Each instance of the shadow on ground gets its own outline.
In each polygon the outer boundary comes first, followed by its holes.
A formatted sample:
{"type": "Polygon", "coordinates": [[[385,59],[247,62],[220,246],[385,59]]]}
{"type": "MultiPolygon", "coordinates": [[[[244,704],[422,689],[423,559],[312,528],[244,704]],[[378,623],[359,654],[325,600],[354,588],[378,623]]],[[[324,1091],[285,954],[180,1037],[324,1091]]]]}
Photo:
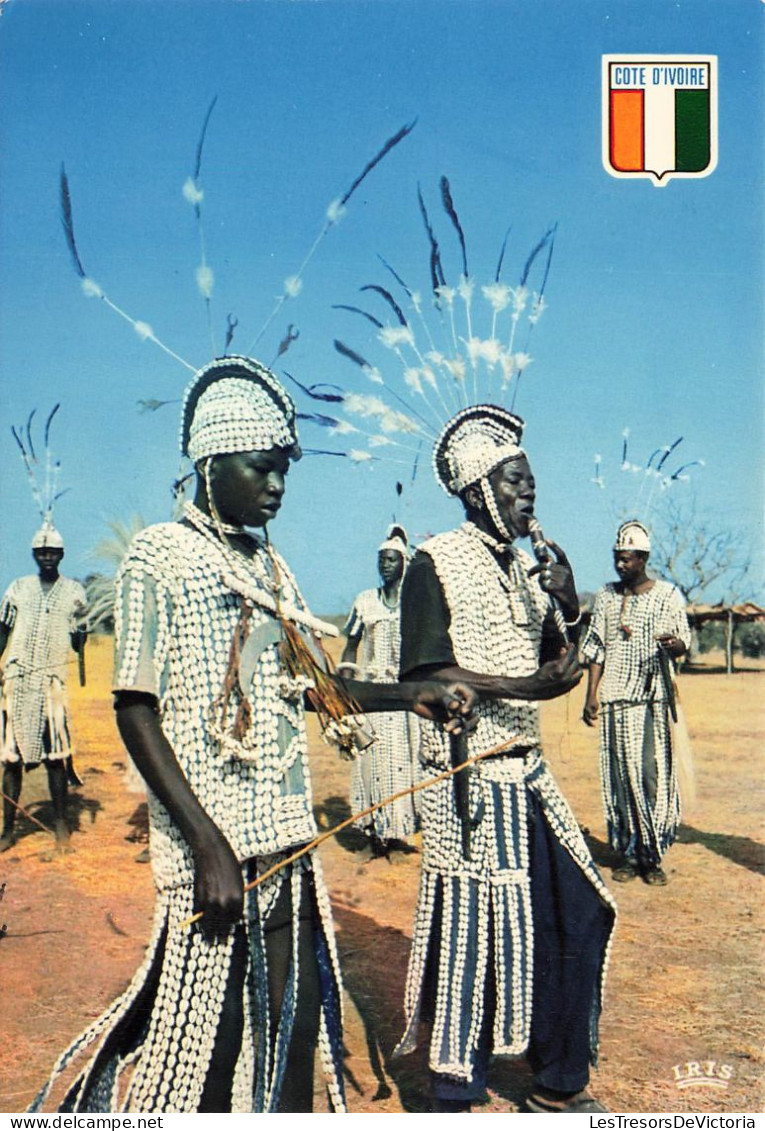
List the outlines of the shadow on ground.
{"type": "MultiPolygon", "coordinates": [[[[322,833],[331,830],[351,816],[352,812],[347,799],[340,796],[330,796],[314,807],[314,813],[317,824],[322,833]]],[[[369,847],[369,838],[358,828],[350,825],[336,834],[336,839],[339,846],[348,852],[355,853],[361,852],[369,847]]]]}
{"type": "MultiPolygon", "coordinates": [[[[687,824],[681,824],[677,837],[677,844],[698,844],[733,863],[759,875],[765,875],[765,845],[750,838],[733,834],[725,834],[706,831],[687,824]]],[[[621,857],[607,843],[594,836],[589,830],[583,829],[586,842],[596,864],[601,869],[618,867],[621,857]]]]}
{"type": "MultiPolygon", "coordinates": [[[[14,828],[16,845],[31,835],[42,836],[44,831],[48,831],[53,837],[54,813],[50,798],[24,803],[23,791],[19,803],[26,812],[18,811],[14,828]]],[[[69,788],[66,812],[70,832],[79,832],[84,824],[93,825],[102,806],[98,800],[85,796],[79,790],[69,788]]]]}
{"type": "Polygon", "coordinates": [[[724,834],[704,831],[689,825],[682,824],[676,842],[686,844],[698,844],[742,867],[760,875],[765,875],[765,845],[747,837],[733,834],[724,834]]]}
{"type": "Polygon", "coordinates": [[[700,664],[688,663],[683,665],[681,671],[682,676],[696,676],[729,674],[733,675],[742,674],[761,674],[763,669],[759,667],[750,667],[744,666],[738,658],[734,663],[733,671],[728,674],[726,664],[700,664]]]}
{"type": "Polygon", "coordinates": [[[621,854],[616,851],[605,841],[593,835],[587,827],[581,827],[587,845],[595,863],[600,869],[613,868],[618,866],[622,859],[621,854]]]}

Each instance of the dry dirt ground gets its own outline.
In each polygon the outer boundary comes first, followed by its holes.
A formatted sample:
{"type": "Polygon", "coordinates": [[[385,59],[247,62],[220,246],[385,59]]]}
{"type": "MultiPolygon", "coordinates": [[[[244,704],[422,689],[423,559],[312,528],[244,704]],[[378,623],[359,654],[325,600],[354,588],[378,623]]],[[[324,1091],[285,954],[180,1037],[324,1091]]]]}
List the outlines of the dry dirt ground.
{"type": "MultiPolygon", "coordinates": [[[[637,882],[613,885],[620,910],[601,1031],[601,1063],[592,1087],[613,1112],[761,1112],[761,878],[764,866],[760,749],[763,717],[758,701],[762,663],[726,677],[716,656],[681,676],[681,692],[696,757],[697,801],[686,813],[679,840],[665,860],[670,882],[663,890],[637,882]],[[680,1089],[676,1076],[708,1074],[703,1084],[680,1089]]],[[[0,1008],[2,1012],[0,1112],[20,1112],[30,1102],[62,1048],[122,990],[138,965],[149,933],[153,895],[149,866],[138,862],[140,825],[130,824],[142,797],[128,788],[127,758],[114,727],[109,695],[110,641],[96,639],[88,645],[88,686],[72,689],[72,714],[83,786],[71,796],[74,854],[48,859],[53,839],[28,819],[20,819],[18,844],[0,859],[0,1008]]],[[[419,852],[364,863],[358,835],[351,830],[327,841],[320,851],[332,897],[346,988],[346,1070],[349,1111],[381,1113],[426,1111],[425,1061],[421,1051],[391,1063],[390,1054],[402,1027],[401,1003],[418,877],[419,852]]],[[[583,693],[579,687],[568,699],[545,706],[543,716],[548,759],[589,838],[592,850],[608,881],[610,854],[604,843],[595,736],[579,722],[583,693]]],[[[312,733],[315,793],[320,824],[331,827],[348,815],[348,767],[312,733]]],[[[482,1112],[516,1111],[530,1080],[523,1061],[497,1064],[482,1112]]],[[[21,802],[43,825],[51,820],[44,770],[27,776],[21,802]]],[[[325,1105],[317,1084],[317,1111],[325,1105]]]]}

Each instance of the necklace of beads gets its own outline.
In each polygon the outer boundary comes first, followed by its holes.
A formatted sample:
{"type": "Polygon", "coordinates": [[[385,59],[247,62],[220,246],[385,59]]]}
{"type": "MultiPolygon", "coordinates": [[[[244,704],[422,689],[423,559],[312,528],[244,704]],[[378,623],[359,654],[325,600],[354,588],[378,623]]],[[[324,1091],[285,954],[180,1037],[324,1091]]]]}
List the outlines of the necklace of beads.
{"type": "MultiPolygon", "coordinates": [[[[619,627],[625,639],[631,639],[633,632],[631,625],[627,621],[626,616],[630,603],[631,598],[640,596],[640,594],[628,589],[624,587],[619,615],[619,627]]],[[[653,586],[651,585],[645,592],[649,592],[653,586]]]]}
{"type": "Polygon", "coordinates": [[[220,519],[216,520],[192,503],[188,503],[187,506],[193,509],[196,520],[201,524],[206,526],[210,529],[220,531],[227,534],[238,535],[250,534],[244,526],[225,523],[220,519]]]}
{"type": "Polygon", "coordinates": [[[256,540],[256,549],[251,557],[235,552],[226,539],[218,534],[218,527],[192,503],[185,503],[184,514],[192,526],[209,541],[217,544],[229,568],[222,575],[222,581],[227,587],[247,600],[279,618],[304,626],[322,635],[335,636],[339,634],[336,627],[313,616],[308,609],[298,608],[294,601],[283,596],[277,600],[278,587],[272,575],[273,570],[276,565],[281,576],[286,573],[291,583],[292,578],[283,561],[278,558],[266,539],[262,545],[256,540]]]}
{"type": "Polygon", "coordinates": [[[384,586],[381,586],[379,592],[382,603],[388,610],[396,610],[399,606],[400,588],[397,589],[391,598],[386,594],[384,586]]]}

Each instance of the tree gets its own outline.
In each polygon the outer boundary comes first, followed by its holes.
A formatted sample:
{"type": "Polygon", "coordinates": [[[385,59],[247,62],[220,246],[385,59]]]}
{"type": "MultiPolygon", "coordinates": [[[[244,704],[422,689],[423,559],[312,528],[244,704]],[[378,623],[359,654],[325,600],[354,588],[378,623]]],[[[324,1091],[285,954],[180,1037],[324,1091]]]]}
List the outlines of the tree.
{"type": "MultiPolygon", "coordinates": [[[[681,504],[669,496],[653,524],[651,562],[654,571],[675,584],[690,604],[704,599],[728,606],[732,606],[753,595],[753,586],[748,577],[753,557],[751,541],[734,529],[716,524],[708,515],[701,513],[694,495],[688,503],[681,504]]],[[[734,614],[729,607],[725,631],[726,666],[729,673],[733,671],[736,623],[734,614]]]]}
{"type": "Polygon", "coordinates": [[[654,571],[677,586],[689,603],[697,602],[702,598],[734,604],[751,595],[749,576],[752,560],[751,542],[735,530],[718,524],[701,512],[694,495],[690,502],[681,503],[669,495],[652,525],[651,565],[654,571]]]}

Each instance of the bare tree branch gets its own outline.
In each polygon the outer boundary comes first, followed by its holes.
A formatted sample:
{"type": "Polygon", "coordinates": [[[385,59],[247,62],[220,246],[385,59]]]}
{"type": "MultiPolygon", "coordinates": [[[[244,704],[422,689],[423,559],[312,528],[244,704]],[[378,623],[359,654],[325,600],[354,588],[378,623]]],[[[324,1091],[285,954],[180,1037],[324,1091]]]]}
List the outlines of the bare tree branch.
{"type": "Polygon", "coordinates": [[[676,585],[689,603],[713,596],[727,604],[737,603],[746,595],[753,555],[751,543],[732,529],[721,528],[700,511],[694,495],[689,502],[681,503],[669,497],[653,523],[651,563],[654,572],[676,585]]]}

